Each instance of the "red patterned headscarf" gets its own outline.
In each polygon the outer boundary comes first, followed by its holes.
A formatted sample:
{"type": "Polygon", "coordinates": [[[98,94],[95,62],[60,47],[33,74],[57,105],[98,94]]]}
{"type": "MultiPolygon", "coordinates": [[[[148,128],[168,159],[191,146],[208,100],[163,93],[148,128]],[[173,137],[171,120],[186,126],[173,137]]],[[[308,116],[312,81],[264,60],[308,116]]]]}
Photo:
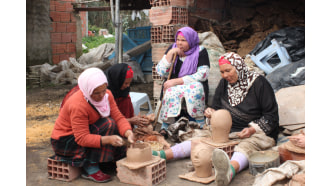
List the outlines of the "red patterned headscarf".
{"type": "Polygon", "coordinates": [[[254,72],[250,71],[249,71],[243,59],[237,54],[233,52],[228,52],[221,56],[219,60],[219,66],[220,64],[220,59],[222,64],[224,64],[228,62],[233,66],[235,67],[238,77],[238,78],[237,82],[233,85],[232,86],[229,82],[227,87],[229,103],[232,105],[230,106],[235,106],[239,104],[243,101],[247,94],[255,79],[260,75],[254,72]]]}

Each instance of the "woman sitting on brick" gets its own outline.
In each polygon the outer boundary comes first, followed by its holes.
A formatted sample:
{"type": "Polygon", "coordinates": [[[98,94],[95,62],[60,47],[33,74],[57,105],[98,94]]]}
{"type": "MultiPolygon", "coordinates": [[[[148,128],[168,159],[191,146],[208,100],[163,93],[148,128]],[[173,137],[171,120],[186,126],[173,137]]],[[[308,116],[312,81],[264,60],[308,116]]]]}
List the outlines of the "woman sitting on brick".
{"type": "Polygon", "coordinates": [[[219,149],[214,149],[212,160],[215,168],[216,176],[215,180],[217,185],[228,185],[235,175],[242,170],[248,167],[248,156],[254,152],[268,149],[275,145],[279,131],[279,124],[278,107],[273,89],[265,77],[251,71],[249,71],[243,59],[237,53],[229,52],[221,56],[219,60],[220,72],[222,77],[216,89],[211,107],[205,110],[205,116],[209,118],[214,117],[218,109],[225,109],[230,112],[232,119],[232,126],[230,132],[232,132],[230,136],[238,138],[239,144],[235,146],[231,160],[223,150],[219,149]]]}
{"type": "Polygon", "coordinates": [[[163,122],[161,128],[160,133],[166,137],[169,124],[172,124],[182,116],[186,117],[190,120],[195,121],[200,125],[201,129],[205,123],[204,116],[205,103],[207,102],[209,88],[208,87],[208,78],[210,67],[209,57],[206,49],[199,45],[199,39],[196,31],[189,27],[183,27],[178,30],[175,36],[175,43],[168,48],[163,57],[156,67],[157,72],[160,76],[165,78],[165,81],[162,87],[160,98],[162,101],[162,106],[160,112],[160,118],[163,122]],[[174,63],[173,71],[168,81],[167,79],[172,63],[174,63]],[[173,59],[175,55],[177,57],[173,59]]]}
{"type": "MultiPolygon", "coordinates": [[[[130,85],[132,81],[134,72],[130,66],[124,63],[122,63],[113,65],[104,71],[107,78],[108,83],[107,87],[113,95],[117,105],[120,111],[126,118],[132,126],[137,125],[143,126],[149,124],[148,119],[140,116],[135,116],[133,106],[131,99],[129,95],[130,89],[130,85]]],[[[61,107],[62,108],[67,99],[74,93],[79,90],[79,86],[77,85],[67,93],[65,97],[62,102],[61,107]]]]}
{"type": "Polygon", "coordinates": [[[51,143],[55,154],[54,159],[65,162],[74,167],[82,167],[85,172],[81,177],[98,182],[106,182],[112,180],[111,176],[102,172],[99,167],[99,163],[104,162],[114,162],[126,156],[126,147],[122,138],[127,138],[128,142],[134,143],[134,135],[130,124],[118,109],[111,91],[107,90],[107,79],[103,71],[97,68],[88,68],[80,75],[78,79],[79,90],[69,97],[61,109],[53,129],[51,137],[51,143]]]}

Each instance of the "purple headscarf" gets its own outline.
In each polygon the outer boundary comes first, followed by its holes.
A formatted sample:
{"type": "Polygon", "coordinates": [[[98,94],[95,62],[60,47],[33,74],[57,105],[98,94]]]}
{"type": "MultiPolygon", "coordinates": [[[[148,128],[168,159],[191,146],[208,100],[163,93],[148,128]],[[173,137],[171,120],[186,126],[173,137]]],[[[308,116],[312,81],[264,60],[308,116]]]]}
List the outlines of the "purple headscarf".
{"type": "MultiPolygon", "coordinates": [[[[175,36],[175,42],[172,46],[172,48],[176,48],[177,47],[176,43],[178,34],[180,32],[183,34],[189,45],[189,50],[183,53],[187,56],[186,57],[185,62],[182,64],[178,77],[183,77],[183,76],[192,74],[196,72],[197,71],[197,67],[199,55],[199,38],[197,32],[193,29],[189,27],[183,27],[178,30],[175,36]]],[[[178,61],[176,61],[174,65],[174,70],[177,62],[178,61]]]]}

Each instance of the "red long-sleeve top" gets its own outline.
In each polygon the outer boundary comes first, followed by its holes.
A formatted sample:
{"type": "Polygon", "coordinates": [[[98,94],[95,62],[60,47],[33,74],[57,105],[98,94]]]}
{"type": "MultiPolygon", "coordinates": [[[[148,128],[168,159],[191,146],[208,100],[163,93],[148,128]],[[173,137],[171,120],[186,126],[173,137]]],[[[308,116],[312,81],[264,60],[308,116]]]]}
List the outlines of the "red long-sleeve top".
{"type": "MultiPolygon", "coordinates": [[[[77,144],[84,147],[99,148],[101,147],[101,135],[95,134],[91,134],[89,130],[89,125],[95,123],[101,117],[97,111],[93,109],[91,105],[87,102],[82,93],[80,89],[70,97],[61,109],[58,117],[55,123],[54,128],[52,132],[51,138],[59,140],[58,139],[63,136],[74,135],[77,144]]],[[[121,113],[117,106],[111,91],[107,90],[106,92],[109,96],[110,109],[110,117],[115,120],[118,127],[119,132],[121,136],[124,136],[125,132],[132,129],[130,123],[126,119],[121,113]]]]}

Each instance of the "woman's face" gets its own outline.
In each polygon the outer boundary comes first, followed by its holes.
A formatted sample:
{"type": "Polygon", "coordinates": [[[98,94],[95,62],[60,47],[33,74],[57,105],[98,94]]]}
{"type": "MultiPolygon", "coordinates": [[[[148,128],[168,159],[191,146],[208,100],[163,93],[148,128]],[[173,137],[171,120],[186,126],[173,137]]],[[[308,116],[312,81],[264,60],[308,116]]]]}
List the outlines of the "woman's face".
{"type": "Polygon", "coordinates": [[[125,80],[123,84],[120,89],[123,90],[129,87],[131,83],[133,78],[125,78],[125,80]]]}
{"type": "Polygon", "coordinates": [[[220,71],[222,78],[226,79],[230,84],[232,84],[236,83],[238,79],[238,75],[236,71],[236,68],[230,64],[223,64],[221,65],[220,66],[220,71]]]}
{"type": "Polygon", "coordinates": [[[197,168],[204,166],[202,165],[208,165],[206,164],[210,163],[210,158],[206,155],[210,152],[207,151],[209,150],[204,148],[199,145],[192,151],[191,156],[191,160],[194,167],[197,168]]]}
{"type": "Polygon", "coordinates": [[[188,42],[183,36],[179,35],[177,37],[176,44],[178,48],[185,52],[189,50],[190,46],[189,48],[189,44],[188,42]]]}
{"type": "Polygon", "coordinates": [[[99,102],[102,100],[106,92],[107,86],[107,84],[106,83],[94,89],[93,93],[92,93],[91,97],[94,101],[99,102]]]}

